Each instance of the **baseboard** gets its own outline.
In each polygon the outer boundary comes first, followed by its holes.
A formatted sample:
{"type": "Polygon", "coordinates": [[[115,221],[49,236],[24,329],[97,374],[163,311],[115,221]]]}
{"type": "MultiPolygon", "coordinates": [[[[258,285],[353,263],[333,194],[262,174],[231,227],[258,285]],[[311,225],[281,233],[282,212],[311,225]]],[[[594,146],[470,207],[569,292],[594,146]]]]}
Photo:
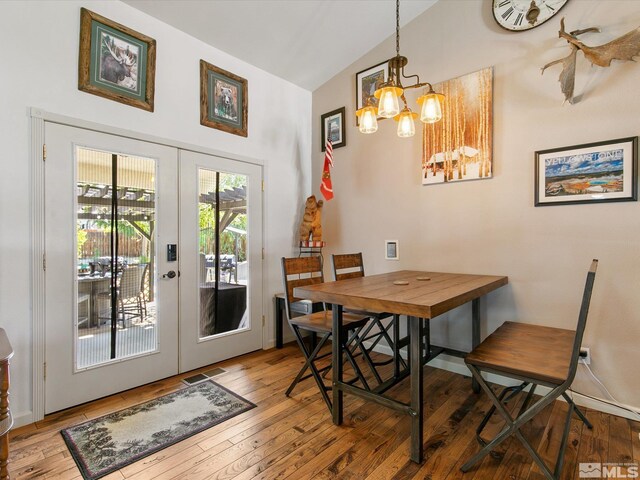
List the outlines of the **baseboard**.
{"type": "Polygon", "coordinates": [[[34,423],[34,417],[32,411],[25,412],[21,412],[13,416],[13,427],[11,428],[16,428],[33,423],[34,423]]]}
{"type": "MultiPolygon", "coordinates": [[[[608,404],[606,399],[600,399],[596,400],[573,393],[568,392],[569,395],[577,405],[602,412],[626,418],[632,420],[638,421],[638,417],[623,408],[640,412],[639,408],[622,404],[620,408],[613,405],[608,404]]],[[[464,363],[463,359],[445,354],[442,354],[428,363],[429,366],[449,371],[455,373],[467,376],[471,376],[470,372],[464,363]]],[[[509,378],[494,374],[484,374],[484,378],[493,383],[505,386],[515,385],[521,383],[509,378]]],[[[377,344],[374,351],[391,356],[393,355],[392,349],[385,345],[377,344]]],[[[551,388],[540,386],[536,389],[536,393],[545,394],[549,392],[551,388]]],[[[401,354],[404,359],[408,358],[404,349],[401,354]]],[[[561,397],[560,400],[565,401],[561,397]]]]}

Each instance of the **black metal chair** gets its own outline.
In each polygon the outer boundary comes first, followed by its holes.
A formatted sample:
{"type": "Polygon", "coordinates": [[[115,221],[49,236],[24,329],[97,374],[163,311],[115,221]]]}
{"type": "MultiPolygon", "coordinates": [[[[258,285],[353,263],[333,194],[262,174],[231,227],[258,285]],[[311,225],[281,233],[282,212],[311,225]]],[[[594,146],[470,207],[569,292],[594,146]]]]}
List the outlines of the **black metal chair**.
{"type": "MultiPolygon", "coordinates": [[[[285,395],[289,396],[299,382],[312,376],[315,380],[326,404],[331,412],[331,401],[327,392],[332,388],[325,384],[321,375],[331,369],[331,363],[319,368],[317,362],[324,358],[331,356],[331,351],[320,354],[322,348],[332,335],[332,313],[325,309],[321,311],[296,317],[292,316],[291,303],[300,300],[294,297],[293,291],[295,287],[324,283],[321,261],[318,256],[311,257],[282,258],[282,266],[285,296],[285,309],[288,321],[294,333],[297,342],[305,358],[305,363],[287,390],[285,395]],[[302,335],[303,331],[322,335],[316,345],[307,346],[302,335]],[[312,372],[305,376],[308,369],[312,372]]],[[[369,389],[368,383],[355,359],[350,346],[357,345],[366,359],[370,356],[359,340],[360,333],[370,319],[360,315],[345,313],[343,318],[346,342],[343,346],[346,357],[355,372],[355,376],[349,383],[360,382],[365,389],[369,389]]]]}
{"type": "Polygon", "coordinates": [[[460,468],[464,472],[468,471],[502,442],[513,434],[519,439],[548,480],[557,480],[560,476],[573,412],[591,429],[591,424],[566,393],[576,374],[581,344],[585,328],[598,261],[594,259],[587,275],[576,331],[571,330],[519,323],[506,322],[479,345],[464,360],[474,377],[492,400],[493,405],[476,431],[478,441],[484,447],[460,468]],[[560,396],[566,400],[569,406],[555,468],[553,473],[520,431],[521,427],[560,396]],[[482,376],[481,372],[493,373],[523,381],[520,385],[505,388],[498,397],[482,376]],[[506,427],[488,443],[480,435],[496,409],[506,420],[506,427]],[[530,385],[530,389],[515,419],[505,407],[505,402],[530,385]],[[551,390],[530,406],[535,389],[539,384],[551,390]]]}
{"type": "MultiPolygon", "coordinates": [[[[398,350],[400,346],[399,316],[384,312],[373,312],[349,309],[344,309],[345,312],[368,317],[370,321],[360,335],[359,342],[372,341],[365,349],[370,353],[383,338],[394,353],[391,359],[384,361],[372,361],[369,355],[365,358],[379,385],[384,383],[376,368],[397,361],[396,371],[400,369],[400,364],[407,368],[406,362],[401,357],[398,350]],[[386,326],[381,320],[393,318],[386,326]],[[392,328],[392,339],[389,332],[392,328]]],[[[351,254],[332,254],[332,261],[333,274],[336,281],[364,277],[364,268],[362,252],[351,254]]]]}

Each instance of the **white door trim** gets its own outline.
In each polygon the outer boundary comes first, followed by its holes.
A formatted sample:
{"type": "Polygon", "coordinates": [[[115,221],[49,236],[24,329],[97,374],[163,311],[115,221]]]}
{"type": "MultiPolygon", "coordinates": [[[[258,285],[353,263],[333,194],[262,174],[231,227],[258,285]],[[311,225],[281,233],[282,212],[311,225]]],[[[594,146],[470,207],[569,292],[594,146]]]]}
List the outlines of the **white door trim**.
{"type": "MultiPolygon", "coordinates": [[[[195,152],[223,157],[238,161],[264,166],[264,160],[253,158],[133,131],[48,112],[32,106],[29,110],[29,120],[31,129],[30,142],[30,159],[31,173],[30,177],[31,253],[31,290],[32,362],[32,404],[31,419],[27,413],[17,420],[16,425],[23,425],[43,419],[45,407],[45,293],[44,256],[45,237],[44,218],[44,168],[45,122],[55,123],[143,141],[195,152]]],[[[264,197],[263,193],[263,243],[264,241],[265,221],[264,197]]],[[[265,291],[266,268],[263,272],[262,290],[265,291]]],[[[266,333],[263,325],[263,338],[266,333]]]]}

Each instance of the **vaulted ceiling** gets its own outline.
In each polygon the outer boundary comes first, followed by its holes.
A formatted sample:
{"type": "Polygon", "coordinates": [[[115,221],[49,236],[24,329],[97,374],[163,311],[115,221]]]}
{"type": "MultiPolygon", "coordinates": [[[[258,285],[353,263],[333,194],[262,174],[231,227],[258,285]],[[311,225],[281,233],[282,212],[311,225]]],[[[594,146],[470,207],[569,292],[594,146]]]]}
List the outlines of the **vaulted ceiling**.
{"type": "MultiPolygon", "coordinates": [[[[387,38],[395,33],[395,1],[391,0],[145,0],[122,0],[128,4],[231,55],[310,91],[314,90],[387,38]]],[[[403,26],[432,6],[438,0],[401,0],[400,21],[403,26]]],[[[204,59],[214,63],[216,59],[204,59]]],[[[396,53],[390,50],[389,57],[396,53]]]]}

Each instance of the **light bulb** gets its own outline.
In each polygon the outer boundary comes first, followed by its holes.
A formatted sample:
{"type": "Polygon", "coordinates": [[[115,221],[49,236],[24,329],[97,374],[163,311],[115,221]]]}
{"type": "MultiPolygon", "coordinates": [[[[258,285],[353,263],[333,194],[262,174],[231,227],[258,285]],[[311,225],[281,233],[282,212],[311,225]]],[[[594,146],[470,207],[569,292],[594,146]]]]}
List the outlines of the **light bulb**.
{"type": "Polygon", "coordinates": [[[374,133],[378,130],[378,125],[376,115],[376,111],[375,107],[371,106],[367,106],[357,112],[360,117],[359,130],[361,133],[368,134],[374,133]]]}
{"type": "Polygon", "coordinates": [[[436,123],[442,119],[441,99],[445,96],[436,93],[431,90],[430,92],[422,96],[418,99],[418,103],[421,104],[421,109],[420,120],[425,123],[436,123]]]}
{"type": "Polygon", "coordinates": [[[374,93],[374,96],[379,99],[378,110],[378,116],[385,118],[392,118],[399,114],[400,110],[398,98],[403,93],[403,89],[393,86],[385,87],[378,90],[374,93]]]}
{"type": "Polygon", "coordinates": [[[401,113],[397,116],[398,126],[397,132],[398,136],[402,138],[411,137],[415,135],[415,128],[414,117],[418,115],[412,112],[412,111],[405,107],[401,113]]]}

